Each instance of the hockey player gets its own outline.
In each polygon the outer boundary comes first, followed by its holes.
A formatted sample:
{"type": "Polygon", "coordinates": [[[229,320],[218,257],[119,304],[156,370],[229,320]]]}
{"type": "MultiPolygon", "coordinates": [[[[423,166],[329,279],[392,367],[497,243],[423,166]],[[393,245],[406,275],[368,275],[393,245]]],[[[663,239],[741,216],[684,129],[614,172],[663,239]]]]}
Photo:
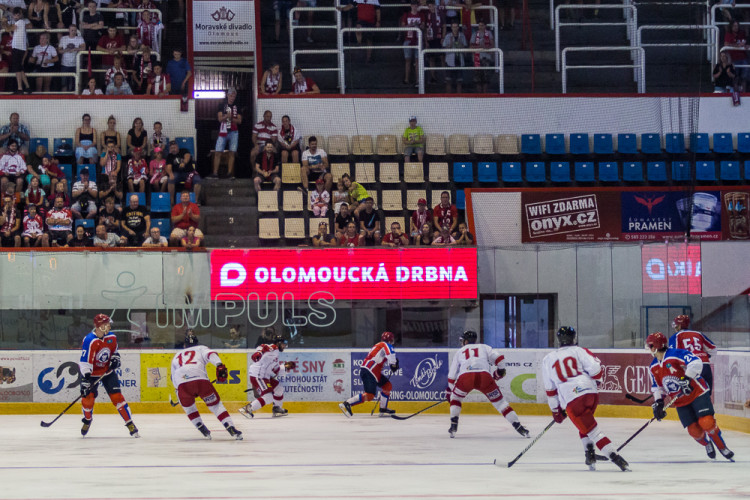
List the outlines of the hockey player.
{"type": "Polygon", "coordinates": [[[132,420],[132,416],[127,403],[122,395],[118,377],[115,370],[121,366],[121,360],[120,355],[117,351],[118,345],[116,336],[110,332],[111,326],[111,318],[104,314],[97,314],[94,318],[94,329],[86,335],[83,341],[79,367],[82,378],[80,387],[83,415],[81,432],[82,436],[86,436],[91,426],[95,401],[98,394],[97,387],[99,383],[104,387],[109,396],[111,401],[125,422],[130,435],[135,438],[139,437],[138,430],[132,420]]]}
{"type": "Polygon", "coordinates": [[[543,358],[542,365],[543,382],[546,391],[548,404],[552,411],[555,423],[562,423],[568,415],[578,431],[585,451],[585,462],[590,470],[595,470],[596,457],[595,446],[623,471],[629,471],[629,464],[619,455],[609,439],[599,428],[594,416],[598,403],[597,380],[601,379],[604,373],[599,359],[587,349],[578,347],[575,328],[568,326],[561,326],[556,334],[559,342],[559,349],[548,354],[543,358]]]}
{"type": "Polygon", "coordinates": [[[239,409],[240,413],[247,418],[253,418],[255,412],[273,401],[272,417],[279,417],[288,415],[288,410],[283,408],[283,386],[278,379],[286,374],[286,370],[296,369],[296,363],[292,361],[281,363],[279,359],[279,353],[283,352],[288,342],[282,337],[278,335],[273,338],[273,344],[262,344],[257,347],[251,358],[254,362],[248,370],[251,387],[256,397],[252,402],[239,409]]]}
{"type": "Polygon", "coordinates": [[[714,417],[714,410],[710,397],[710,389],[701,374],[704,364],[697,356],[686,350],[669,348],[666,336],[661,332],[654,332],[647,337],[646,348],[655,357],[650,366],[653,395],[655,402],[652,406],[654,418],[661,420],[666,417],[664,399],[667,395],[672,399],[681,423],[695,440],[704,447],[708,456],[713,460],[716,456],[715,445],[723,456],[731,461],[734,453],[727,448],[714,417]]]}
{"type": "Polygon", "coordinates": [[[669,348],[683,349],[689,351],[700,359],[703,363],[701,375],[708,385],[709,389],[713,389],[713,380],[711,367],[709,363],[711,357],[716,351],[716,346],[710,339],[700,332],[688,329],[690,325],[690,318],[686,315],[678,315],[673,319],[672,326],[675,332],[669,339],[668,344],[669,348]]]}
{"type": "Polygon", "coordinates": [[[195,403],[196,398],[200,397],[229,433],[237,440],[243,440],[242,433],[235,428],[229,413],[224,406],[214,386],[209,380],[206,369],[206,363],[213,363],[216,367],[216,380],[220,383],[226,382],[228,375],[228,371],[216,352],[200,344],[192,330],[187,330],[182,350],[175,355],[171,364],[171,375],[173,384],[177,391],[178,398],[183,409],[192,423],[203,435],[207,439],[211,439],[211,434],[208,428],[204,425],[195,403]]]}
{"type": "Polygon", "coordinates": [[[364,392],[350,398],[338,405],[345,416],[349,417],[353,416],[352,407],[374,399],[379,386],[381,395],[379,403],[379,416],[387,416],[396,413],[387,407],[392,388],[389,379],[382,374],[383,366],[388,363],[391,373],[396,372],[399,368],[399,363],[394,350],[393,345],[395,338],[392,332],[386,331],[381,334],[381,341],[374,346],[363,361],[360,373],[364,388],[364,392]]]}
{"type": "Polygon", "coordinates": [[[446,396],[450,404],[450,415],[451,425],[449,429],[450,438],[454,438],[457,428],[463,400],[473,390],[477,390],[483,393],[493,405],[512,425],[516,431],[524,437],[529,437],[529,432],[520,422],[517,415],[502,394],[496,381],[502,379],[506,374],[504,356],[493,350],[489,345],[476,343],[478,336],[476,332],[469,330],[460,335],[461,349],[454,355],[448,375],[448,387],[446,396]]]}

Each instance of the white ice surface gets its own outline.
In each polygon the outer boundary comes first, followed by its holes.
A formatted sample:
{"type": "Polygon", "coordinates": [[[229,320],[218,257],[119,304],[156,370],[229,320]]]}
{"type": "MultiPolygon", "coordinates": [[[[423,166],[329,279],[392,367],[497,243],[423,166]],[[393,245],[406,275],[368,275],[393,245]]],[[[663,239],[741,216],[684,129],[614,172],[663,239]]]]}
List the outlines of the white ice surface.
{"type": "MultiPolygon", "coordinates": [[[[286,499],[325,499],[580,498],[750,498],[750,435],[726,430],[724,438],[736,455],[736,464],[719,457],[712,462],[676,421],[654,422],[622,451],[633,471],[625,474],[609,462],[598,462],[596,472],[587,471],[579,438],[569,420],[552,428],[509,470],[506,464],[528,445],[500,415],[462,415],[456,439],[448,438],[448,415],[420,415],[405,421],[356,414],[350,420],[339,414],[293,414],[279,419],[263,413],[250,421],[235,413],[234,420],[246,439],[235,442],[210,413],[202,417],[213,433],[213,441],[204,440],[183,414],[134,415],[142,438],[131,438],[118,415],[96,415],[88,437],[80,438],[80,413],[71,411],[49,428],[40,427],[40,420],[50,421],[54,416],[0,416],[0,499],[286,499]],[[492,465],[496,458],[503,468],[492,465]]],[[[618,446],[643,424],[644,420],[600,418],[600,427],[618,446]]],[[[520,417],[535,436],[551,420],[547,416],[520,417]]]]}

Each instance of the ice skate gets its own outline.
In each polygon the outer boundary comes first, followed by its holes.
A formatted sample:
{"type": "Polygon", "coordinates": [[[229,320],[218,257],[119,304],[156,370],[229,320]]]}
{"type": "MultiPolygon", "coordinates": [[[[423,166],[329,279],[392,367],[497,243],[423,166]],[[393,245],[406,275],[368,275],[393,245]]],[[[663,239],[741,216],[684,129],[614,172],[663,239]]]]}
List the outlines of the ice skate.
{"type": "Polygon", "coordinates": [[[206,439],[211,440],[211,434],[207,427],[202,423],[195,427],[202,433],[202,434],[206,439]]]}
{"type": "Polygon", "coordinates": [[[92,419],[88,419],[84,417],[82,420],[83,424],[82,428],[81,429],[81,435],[85,437],[89,431],[92,421],[92,419]]]}
{"type": "Polygon", "coordinates": [[[379,411],[379,416],[382,417],[386,417],[392,415],[396,413],[395,410],[394,410],[387,408],[380,408],[379,411]]]}
{"type": "Polygon", "coordinates": [[[458,417],[452,417],[451,420],[451,425],[449,429],[449,432],[450,438],[454,438],[457,431],[458,425],[458,417]]]}
{"type": "Polygon", "coordinates": [[[251,404],[248,404],[238,409],[239,413],[245,417],[246,418],[250,419],[254,418],[254,414],[251,408],[251,404]]]}
{"type": "Polygon", "coordinates": [[[621,471],[631,471],[628,464],[625,459],[616,453],[611,453],[609,457],[611,461],[621,469],[621,471]]]}
{"type": "Polygon", "coordinates": [[[708,457],[712,459],[716,459],[716,453],[715,448],[712,442],[709,440],[707,445],[705,447],[706,452],[708,457]]]}
{"type": "Polygon", "coordinates": [[[596,470],[596,455],[593,443],[592,445],[590,442],[586,447],[585,452],[585,463],[589,468],[589,470],[594,471],[596,470]]]}
{"type": "Polygon", "coordinates": [[[126,424],[126,426],[131,436],[135,438],[139,438],[138,430],[134,423],[131,421],[126,424]]]}
{"type": "Polygon", "coordinates": [[[346,401],[344,402],[343,402],[338,405],[340,409],[345,416],[349,418],[349,417],[353,416],[353,411],[352,413],[351,405],[346,401]]]}
{"type": "Polygon", "coordinates": [[[734,462],[733,458],[734,454],[732,451],[725,447],[725,448],[719,450],[723,457],[732,462],[734,462]]]}
{"type": "Polygon", "coordinates": [[[275,417],[282,417],[288,415],[288,410],[285,409],[281,407],[275,406],[273,406],[272,411],[272,416],[275,417]]]}
{"type": "Polygon", "coordinates": [[[520,422],[515,422],[512,424],[515,430],[522,436],[528,438],[530,435],[529,430],[524,427],[520,422]]]}
{"type": "Polygon", "coordinates": [[[225,423],[225,427],[231,436],[232,436],[237,440],[243,440],[242,433],[239,431],[233,426],[226,424],[225,423]]]}

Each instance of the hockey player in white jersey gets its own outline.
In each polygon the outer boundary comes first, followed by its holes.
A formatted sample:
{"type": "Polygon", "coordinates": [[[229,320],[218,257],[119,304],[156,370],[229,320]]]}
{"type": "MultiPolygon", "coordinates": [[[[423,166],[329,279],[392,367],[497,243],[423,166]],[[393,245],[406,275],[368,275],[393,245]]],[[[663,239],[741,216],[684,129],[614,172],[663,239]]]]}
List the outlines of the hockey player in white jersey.
{"type": "Polygon", "coordinates": [[[195,404],[196,397],[200,397],[224,426],[231,436],[238,440],[242,440],[242,433],[236,429],[228,412],[221,401],[220,397],[207,375],[206,366],[209,362],[216,366],[216,378],[219,383],[227,382],[228,371],[216,352],[200,344],[192,330],[187,330],[184,344],[184,348],[174,356],[171,366],[171,375],[173,384],[176,388],[180,404],[193,424],[207,439],[211,439],[211,434],[209,430],[204,424],[195,404]]]}
{"type": "Polygon", "coordinates": [[[603,377],[604,372],[599,359],[589,350],[578,346],[575,328],[563,325],[557,332],[560,348],[546,355],[542,362],[542,374],[548,402],[556,423],[562,423],[568,415],[578,430],[585,452],[585,462],[591,470],[595,470],[596,455],[594,446],[598,447],[615,464],[623,471],[630,471],[628,463],[619,455],[609,439],[599,428],[594,416],[598,403],[597,381],[603,377]]]}
{"type": "Polygon", "coordinates": [[[496,382],[505,376],[506,372],[504,358],[501,354],[493,350],[489,345],[476,343],[478,337],[475,331],[465,331],[460,338],[462,348],[454,355],[448,375],[448,381],[449,385],[446,396],[450,404],[450,415],[451,425],[449,431],[450,438],[454,437],[458,427],[458,422],[463,400],[472,390],[478,390],[484,394],[498,411],[509,421],[517,432],[525,437],[529,437],[529,432],[520,422],[517,415],[502,394],[496,382]]]}
{"type": "Polygon", "coordinates": [[[279,359],[279,353],[285,349],[287,341],[282,337],[278,335],[273,339],[273,344],[262,344],[257,347],[251,358],[254,362],[248,369],[250,384],[256,397],[252,402],[239,409],[240,413],[247,418],[254,418],[254,412],[273,401],[272,416],[277,417],[288,415],[288,410],[283,408],[283,385],[279,382],[279,378],[284,376],[287,369],[291,370],[296,367],[296,363],[292,361],[281,363],[279,359]]]}

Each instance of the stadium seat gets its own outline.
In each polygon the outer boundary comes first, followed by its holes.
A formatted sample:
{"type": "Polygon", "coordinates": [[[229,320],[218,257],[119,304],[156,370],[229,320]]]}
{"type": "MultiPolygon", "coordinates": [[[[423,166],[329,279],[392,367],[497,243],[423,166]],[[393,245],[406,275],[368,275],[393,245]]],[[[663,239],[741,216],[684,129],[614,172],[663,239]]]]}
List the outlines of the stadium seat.
{"type": "Polygon", "coordinates": [[[92,233],[95,228],[95,219],[83,218],[81,219],[77,219],[75,222],[75,228],[79,227],[80,226],[84,227],[84,229],[90,233],[92,233]]]}
{"type": "Polygon", "coordinates": [[[707,133],[692,133],[690,136],[690,152],[698,154],[706,154],[710,153],[709,136],[707,133]]]}
{"type": "Polygon", "coordinates": [[[341,135],[335,135],[328,138],[328,148],[326,151],[328,155],[341,156],[348,156],[349,154],[348,137],[341,135]]]}
{"type": "Polygon", "coordinates": [[[258,197],[258,211],[262,213],[269,212],[267,213],[279,212],[278,197],[278,191],[261,191],[257,193],[258,197]]]}
{"type": "Polygon", "coordinates": [[[285,218],[284,223],[284,234],[285,238],[294,239],[302,239],[306,237],[306,234],[304,220],[303,218],[285,218]]]}
{"type": "Polygon", "coordinates": [[[427,134],[425,140],[425,154],[432,156],[444,156],[447,154],[445,146],[445,140],[444,136],[437,134],[427,134]]]}
{"type": "Polygon", "coordinates": [[[368,135],[355,135],[352,139],[352,154],[359,156],[372,156],[374,153],[373,145],[372,136],[368,135]]]}
{"type": "Polygon", "coordinates": [[[684,134],[680,133],[668,133],[665,137],[665,151],[670,154],[683,154],[686,152],[685,147],[685,141],[684,134]]]}
{"type": "Polygon", "coordinates": [[[169,238],[171,231],[171,223],[170,218],[155,218],[151,220],[151,227],[158,227],[160,231],[160,235],[166,237],[164,238],[169,238]]]}
{"type": "Polygon", "coordinates": [[[740,175],[740,161],[720,161],[720,179],[724,181],[737,181],[741,180],[740,175]]]}
{"type": "Polygon", "coordinates": [[[750,153],[750,133],[737,133],[737,151],[741,153],[750,153]]]}
{"type": "Polygon", "coordinates": [[[466,200],[465,193],[463,189],[458,189],[456,192],[456,208],[460,210],[464,210],[466,207],[466,200]]]}
{"type": "Polygon", "coordinates": [[[329,222],[328,218],[317,218],[310,216],[308,223],[308,235],[313,236],[318,234],[319,224],[324,221],[329,227],[329,232],[331,232],[330,222],[329,222]]]}
{"type": "Polygon", "coordinates": [[[613,146],[613,138],[612,134],[594,134],[594,153],[600,155],[610,155],[614,153],[613,146]]]}
{"type": "Polygon", "coordinates": [[[282,208],[284,212],[301,212],[304,210],[304,206],[306,205],[302,192],[295,190],[289,190],[283,191],[282,198],[282,208]]]}
{"type": "Polygon", "coordinates": [[[139,201],[138,200],[139,205],[146,206],[146,193],[144,192],[130,192],[125,195],[124,201],[125,199],[125,204],[126,206],[129,202],[130,198],[133,194],[137,196],[139,201]]]}
{"type": "Polygon", "coordinates": [[[376,139],[376,154],[379,156],[394,156],[398,154],[397,145],[397,137],[394,135],[378,135],[376,139]]]}
{"type": "Polygon", "coordinates": [[[521,153],[527,155],[541,155],[541,138],[539,134],[523,134],[521,137],[521,153]]]}
{"type": "Polygon", "coordinates": [[[744,176],[745,180],[750,180],[750,160],[745,160],[744,165],[745,169],[744,176]]]}
{"type": "Polygon", "coordinates": [[[690,162],[686,161],[672,161],[672,181],[687,181],[691,180],[690,166],[690,162]]]}
{"type": "Polygon", "coordinates": [[[619,182],[618,164],[614,161],[607,161],[603,162],[599,162],[598,165],[599,180],[603,182],[619,182]]]}
{"type": "Polygon", "coordinates": [[[635,134],[625,133],[627,134],[621,133],[617,135],[617,149],[618,153],[626,155],[634,155],[638,153],[637,144],[637,139],[635,134]]]}
{"type": "Polygon", "coordinates": [[[381,183],[392,184],[396,184],[401,182],[399,174],[399,164],[395,162],[384,162],[379,164],[379,179],[381,183]]]}
{"type": "Polygon", "coordinates": [[[191,203],[196,203],[195,193],[194,192],[190,192],[189,194],[189,198],[191,203]]]}
{"type": "Polygon", "coordinates": [[[473,153],[476,155],[494,155],[495,153],[493,139],[492,135],[482,134],[478,134],[473,139],[473,153]]]}
{"type": "Polygon", "coordinates": [[[595,182],[595,173],[594,162],[575,162],[574,167],[574,174],[576,182],[595,182]]]}
{"type": "Polygon", "coordinates": [[[72,188],[73,178],[73,165],[71,164],[58,164],[59,168],[63,171],[68,182],[69,192],[72,188]]]}
{"type": "Polygon", "coordinates": [[[721,154],[732,154],[734,150],[732,134],[730,133],[713,133],[713,152],[721,154]]]}
{"type": "Polygon", "coordinates": [[[53,138],[53,151],[49,153],[54,157],[59,159],[62,158],[74,158],[74,154],[75,148],[73,147],[74,143],[73,138],[53,138]],[[61,148],[64,144],[66,148],[65,153],[62,152],[61,148]]]}
{"type": "Polygon", "coordinates": [[[451,134],[448,139],[448,150],[449,154],[454,155],[458,155],[463,156],[471,154],[469,145],[470,143],[468,135],[462,134],[451,134]]]}
{"type": "Polygon", "coordinates": [[[355,177],[351,179],[361,184],[370,184],[375,182],[375,164],[370,162],[360,162],[355,164],[355,177]]]}
{"type": "Polygon", "coordinates": [[[641,134],[641,152],[648,155],[657,155],[662,153],[661,142],[661,136],[658,134],[641,134]]]}
{"type": "Polygon", "coordinates": [[[660,182],[667,181],[666,162],[662,161],[651,161],[647,163],[647,177],[649,181],[653,181],[660,182]]]}
{"type": "Polygon", "coordinates": [[[388,217],[385,217],[385,224],[381,224],[381,233],[385,234],[390,231],[391,224],[394,222],[398,222],[402,229],[406,228],[407,234],[408,236],[409,224],[409,220],[404,218],[403,216],[392,216],[388,217]]]}
{"type": "Polygon", "coordinates": [[[525,166],[526,178],[527,182],[534,183],[546,183],[546,167],[544,162],[527,162],[525,166]]]}
{"type": "Polygon", "coordinates": [[[152,192],[150,198],[150,212],[165,213],[171,212],[171,201],[169,193],[161,192],[152,192]]]}
{"type": "MultiPolygon", "coordinates": [[[[426,190],[407,190],[406,209],[412,211],[418,209],[418,199],[425,199],[427,202],[427,197],[426,190]]],[[[433,200],[432,206],[436,205],[439,201],[439,196],[437,201],[433,200]]],[[[428,207],[430,206],[428,203],[428,207]]]]}
{"type": "Polygon", "coordinates": [[[282,183],[287,184],[301,184],[301,168],[300,164],[296,163],[284,163],[281,170],[282,176],[281,174],[282,183]]]}
{"type": "Polygon", "coordinates": [[[351,176],[350,164],[348,163],[331,163],[331,172],[334,184],[345,174],[349,174],[351,176]]]}
{"type": "Polygon", "coordinates": [[[502,162],[502,179],[504,183],[518,183],[522,182],[522,177],[521,162],[502,162]]]}
{"type": "Polygon", "coordinates": [[[569,162],[551,162],[550,167],[550,175],[552,183],[568,183],[571,181],[570,170],[570,166],[569,162]]]}
{"type": "Polygon", "coordinates": [[[585,133],[578,133],[574,134],[571,134],[569,138],[570,144],[570,153],[573,155],[586,155],[590,154],[589,135],[585,133]]]}
{"type": "MultiPolygon", "coordinates": [[[[449,198],[449,202],[450,200],[451,204],[453,199],[450,190],[432,190],[430,194],[430,199],[426,201],[428,201],[428,208],[433,208],[437,205],[441,203],[441,197],[443,191],[448,192],[449,198]]],[[[407,207],[408,209],[412,209],[408,206],[407,207]]]]}
{"type": "Polygon", "coordinates": [[[49,154],[49,143],[47,138],[31,138],[29,144],[29,153],[35,152],[39,145],[43,145],[49,154]]]}
{"type": "Polygon", "coordinates": [[[429,181],[433,183],[446,183],[450,182],[449,177],[449,170],[448,163],[444,162],[431,162],[429,165],[429,181]]]}
{"type": "Polygon", "coordinates": [[[549,155],[563,155],[566,153],[565,142],[565,136],[562,134],[545,134],[545,152],[549,155]]]}
{"type": "Polygon", "coordinates": [[[516,135],[506,135],[497,135],[496,142],[496,150],[498,154],[503,155],[519,155],[518,143],[518,139],[516,135]]]}
{"type": "Polygon", "coordinates": [[[643,182],[643,167],[642,162],[638,161],[634,162],[623,162],[623,180],[629,182],[643,182]]]}
{"type": "Polygon", "coordinates": [[[420,184],[425,182],[424,175],[424,168],[423,163],[419,162],[404,162],[404,181],[408,184],[420,183],[420,184]]]}
{"type": "Polygon", "coordinates": [[[499,179],[498,178],[497,162],[479,162],[477,166],[478,166],[478,178],[479,182],[484,183],[497,183],[499,179]]]}
{"type": "Polygon", "coordinates": [[[382,199],[380,207],[385,211],[403,211],[403,191],[399,190],[382,190],[382,199]]]}
{"type": "Polygon", "coordinates": [[[472,162],[453,162],[453,181],[457,183],[473,183],[473,166],[472,162]]]}
{"type": "Polygon", "coordinates": [[[325,137],[319,134],[312,134],[310,135],[303,136],[302,145],[303,150],[307,149],[309,145],[309,137],[315,137],[317,141],[317,147],[322,148],[328,153],[328,149],[326,143],[325,137]]]}
{"type": "MultiPolygon", "coordinates": [[[[187,149],[191,154],[195,161],[196,155],[194,143],[194,137],[177,137],[176,139],[179,149],[187,149]]],[[[166,154],[164,156],[166,159],[166,154]]]]}
{"type": "Polygon", "coordinates": [[[701,181],[715,181],[717,180],[716,176],[715,161],[697,161],[696,164],[696,180],[701,181]]]}
{"type": "Polygon", "coordinates": [[[279,221],[276,217],[272,218],[263,218],[259,219],[259,239],[272,239],[276,240],[280,238],[279,221]]]}

